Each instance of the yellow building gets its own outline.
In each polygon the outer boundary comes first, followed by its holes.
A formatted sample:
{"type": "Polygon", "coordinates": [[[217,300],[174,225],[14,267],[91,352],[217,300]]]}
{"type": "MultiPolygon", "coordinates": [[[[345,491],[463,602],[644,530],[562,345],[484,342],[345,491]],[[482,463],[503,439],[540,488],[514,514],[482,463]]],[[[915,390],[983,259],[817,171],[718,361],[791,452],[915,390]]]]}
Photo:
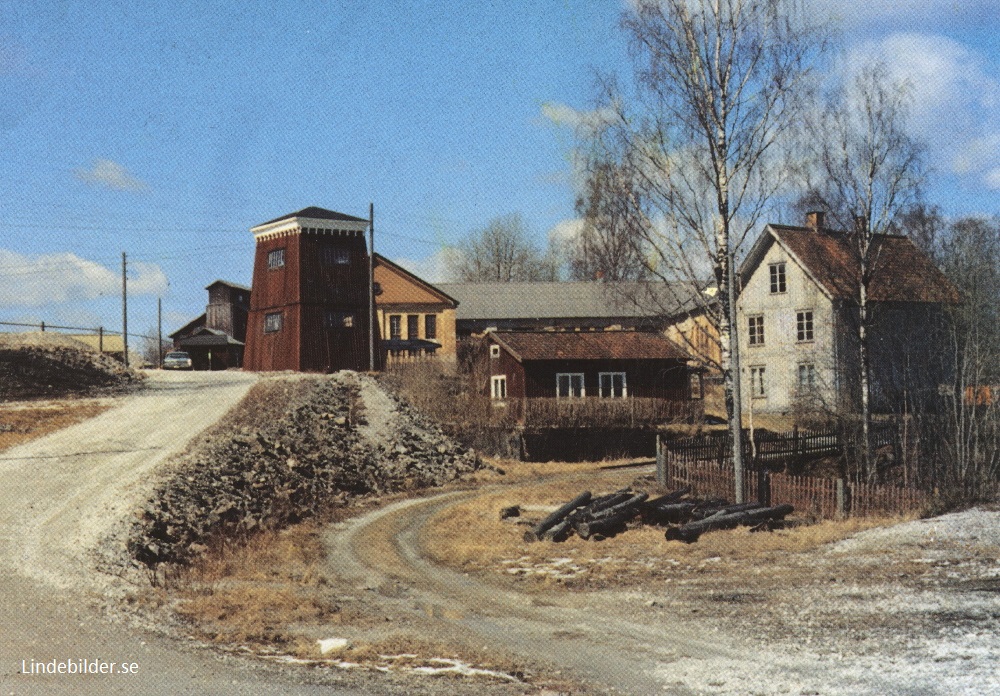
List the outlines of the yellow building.
{"type": "Polygon", "coordinates": [[[456,313],[457,301],[434,286],[379,254],[375,254],[374,267],[374,278],[377,285],[376,310],[383,345],[387,353],[387,363],[402,360],[433,358],[450,361],[456,360],[456,313]]]}

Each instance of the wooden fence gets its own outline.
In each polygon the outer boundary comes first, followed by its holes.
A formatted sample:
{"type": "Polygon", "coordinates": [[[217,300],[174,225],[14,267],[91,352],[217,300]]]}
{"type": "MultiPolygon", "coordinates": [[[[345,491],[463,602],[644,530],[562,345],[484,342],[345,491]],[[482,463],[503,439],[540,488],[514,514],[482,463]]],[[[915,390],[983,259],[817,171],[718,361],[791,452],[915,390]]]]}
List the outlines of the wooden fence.
{"type": "MultiPolygon", "coordinates": [[[[851,483],[841,479],[789,475],[751,468],[745,472],[743,491],[745,501],[755,501],[770,505],[791,504],[800,513],[823,519],[851,516],[860,517],[910,513],[922,510],[930,504],[932,496],[924,491],[912,488],[851,483]]],[[[672,489],[689,487],[697,497],[734,499],[735,474],[729,458],[712,457],[694,458],[693,453],[709,453],[707,446],[673,448],[673,444],[657,438],[657,477],[660,484],[672,489]]]]}
{"type": "Polygon", "coordinates": [[[509,399],[501,403],[496,403],[493,411],[495,420],[512,421],[531,427],[564,428],[598,427],[603,428],[627,428],[658,425],[698,417],[702,414],[702,402],[630,397],[617,399],[593,397],[563,399],[544,398],[509,399]]]}

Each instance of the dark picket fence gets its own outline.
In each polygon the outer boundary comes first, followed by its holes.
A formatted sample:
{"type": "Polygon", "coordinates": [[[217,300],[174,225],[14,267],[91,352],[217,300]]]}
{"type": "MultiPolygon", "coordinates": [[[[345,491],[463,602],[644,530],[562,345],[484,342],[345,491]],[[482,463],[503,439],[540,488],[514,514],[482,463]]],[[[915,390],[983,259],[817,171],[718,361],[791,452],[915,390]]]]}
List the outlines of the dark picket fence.
{"type": "MultiPolygon", "coordinates": [[[[761,468],[749,468],[745,473],[743,486],[744,500],[760,502],[768,505],[792,504],[798,512],[820,519],[829,519],[848,516],[862,517],[912,513],[924,509],[931,503],[932,495],[916,488],[854,483],[839,479],[792,475],[768,471],[761,468]]],[[[661,436],[657,443],[657,479],[660,484],[672,489],[690,487],[694,496],[733,499],[735,488],[735,475],[731,461],[724,449],[728,438],[718,437],[668,441],[661,436]]],[[[805,452],[839,452],[840,445],[829,441],[830,433],[810,435],[795,433],[783,443],[776,437],[769,440],[764,460],[801,454],[805,452]]]]}

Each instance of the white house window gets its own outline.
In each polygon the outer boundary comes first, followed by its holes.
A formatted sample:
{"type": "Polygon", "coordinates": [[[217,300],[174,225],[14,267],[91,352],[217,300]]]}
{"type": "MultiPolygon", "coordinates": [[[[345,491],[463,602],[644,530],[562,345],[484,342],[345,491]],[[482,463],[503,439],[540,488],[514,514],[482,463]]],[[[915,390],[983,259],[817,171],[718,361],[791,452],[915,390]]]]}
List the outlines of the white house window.
{"type": "Polygon", "coordinates": [[[770,278],[770,292],[774,294],[786,292],[786,265],[784,262],[769,264],[770,278]]]}
{"type": "Polygon", "coordinates": [[[350,250],[345,248],[329,246],[325,246],[322,250],[322,260],[325,265],[346,265],[350,263],[350,250]]]}
{"type": "Polygon", "coordinates": [[[354,316],[352,313],[331,311],[326,311],[325,323],[327,328],[352,328],[354,325],[354,316]]]}
{"type": "Polygon", "coordinates": [[[703,390],[702,375],[696,373],[690,375],[690,399],[697,400],[703,399],[703,390]]]}
{"type": "Polygon", "coordinates": [[[490,346],[490,358],[500,358],[500,346],[495,344],[490,346]]]}
{"type": "Polygon", "coordinates": [[[764,319],[763,315],[757,315],[748,317],[749,339],[749,345],[764,345],[764,319]]]}
{"type": "Polygon", "coordinates": [[[285,265],[285,248],[281,248],[270,251],[267,258],[268,269],[274,269],[283,268],[285,265]]]}
{"type": "Polygon", "coordinates": [[[275,313],[269,313],[265,314],[264,331],[266,333],[271,333],[280,331],[282,329],[283,319],[283,315],[280,311],[275,313]]]}
{"type": "Polygon", "coordinates": [[[816,375],[816,369],[814,364],[805,363],[798,365],[798,391],[801,393],[808,393],[815,390],[817,380],[816,375]]]}
{"type": "Polygon", "coordinates": [[[491,377],[491,397],[495,400],[502,400],[507,398],[507,386],[506,375],[497,375],[491,377]]]}
{"type": "Polygon", "coordinates": [[[601,372],[599,375],[599,396],[603,398],[622,398],[627,397],[626,372],[601,372]]]}
{"type": "Polygon", "coordinates": [[[752,397],[757,398],[766,398],[765,383],[765,366],[755,366],[750,368],[750,389],[752,397]]]}
{"type": "Polygon", "coordinates": [[[584,378],[584,373],[557,373],[557,398],[585,397],[584,378]]]}
{"type": "Polygon", "coordinates": [[[809,310],[797,311],[797,342],[809,342],[814,340],[813,311],[809,310]]]}
{"type": "Polygon", "coordinates": [[[389,315],[389,331],[391,340],[400,340],[402,335],[401,330],[401,322],[402,318],[401,315],[389,315]]]}

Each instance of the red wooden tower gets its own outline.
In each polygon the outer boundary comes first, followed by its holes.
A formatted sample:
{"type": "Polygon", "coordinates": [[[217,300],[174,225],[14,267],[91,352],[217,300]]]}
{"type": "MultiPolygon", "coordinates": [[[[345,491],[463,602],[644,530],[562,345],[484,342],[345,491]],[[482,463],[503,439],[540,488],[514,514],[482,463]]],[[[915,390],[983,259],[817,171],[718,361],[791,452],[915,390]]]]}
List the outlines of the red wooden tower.
{"type": "Polygon", "coordinates": [[[308,372],[332,372],[342,369],[365,370],[369,368],[370,316],[368,254],[364,236],[368,220],[316,207],[309,207],[251,228],[256,240],[256,249],[244,363],[244,369],[255,371],[290,370],[308,372]]]}

